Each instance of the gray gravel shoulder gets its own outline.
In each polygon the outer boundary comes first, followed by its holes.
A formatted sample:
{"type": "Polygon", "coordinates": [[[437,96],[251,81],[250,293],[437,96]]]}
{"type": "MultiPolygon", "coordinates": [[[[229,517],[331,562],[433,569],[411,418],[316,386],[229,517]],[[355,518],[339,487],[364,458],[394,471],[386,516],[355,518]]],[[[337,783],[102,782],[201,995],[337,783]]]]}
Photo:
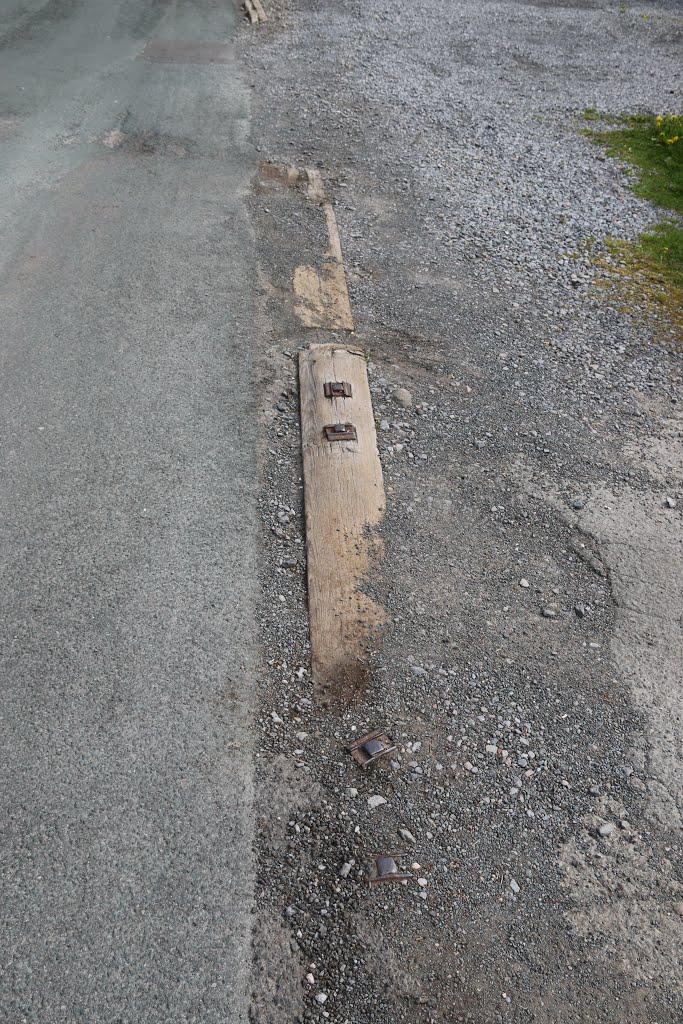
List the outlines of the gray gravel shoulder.
{"type": "Polygon", "coordinates": [[[259,772],[266,799],[260,823],[261,905],[280,922],[291,944],[280,958],[282,1004],[274,1011],[258,981],[269,959],[265,940],[256,959],[254,1020],[409,1021],[672,1022],[683,1012],[680,752],[683,744],[679,707],[681,510],[680,355],[603,300],[585,244],[612,234],[634,238],[658,213],[627,190],[621,169],[581,138],[581,110],[662,110],[680,104],[677,13],[666,5],[431,2],[410,6],[370,4],[275,7],[268,30],[244,37],[245,58],[256,89],[256,142],[265,158],[321,168],[335,199],[360,341],[367,351],[388,500],[383,571],[371,588],[391,617],[363,704],[335,717],[311,705],[305,610],[302,499],[294,351],[308,340],[286,314],[286,256],[297,251],[300,223],[280,210],[275,231],[270,198],[253,197],[270,328],[265,364],[277,366],[264,400],[268,437],[263,463],[262,731],[259,772]],[[344,751],[345,742],[376,725],[391,729],[398,754],[371,774],[361,774],[344,751]],[[408,887],[367,888],[367,853],[402,846],[416,880],[408,887]]]}

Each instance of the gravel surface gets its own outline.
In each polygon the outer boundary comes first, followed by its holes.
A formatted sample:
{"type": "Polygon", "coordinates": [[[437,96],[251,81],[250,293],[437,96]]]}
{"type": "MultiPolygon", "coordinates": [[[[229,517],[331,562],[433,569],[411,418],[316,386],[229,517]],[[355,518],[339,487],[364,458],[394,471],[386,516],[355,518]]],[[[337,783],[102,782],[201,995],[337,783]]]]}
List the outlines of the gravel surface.
{"type": "Polygon", "coordinates": [[[252,213],[261,253],[262,409],[266,440],[262,455],[262,652],[260,738],[258,753],[260,868],[252,1014],[254,1021],[413,1022],[676,1022],[683,1012],[681,710],[681,504],[683,480],[679,350],[664,332],[612,307],[596,284],[588,248],[611,234],[630,239],[658,218],[657,210],[630,194],[621,168],[580,136],[585,106],[613,113],[679,107],[681,20],[673,5],[434,2],[270,5],[268,26],[243,30],[241,46],[253,89],[254,142],[264,160],[321,168],[335,204],[358,327],[353,341],[366,349],[388,499],[383,566],[368,586],[391,618],[375,657],[372,684],[356,707],[323,713],[311,703],[295,350],[329,335],[301,330],[291,312],[291,269],[324,247],[324,227],[295,190],[262,177],[254,185],[252,213]],[[344,746],[373,727],[387,728],[398,746],[395,754],[363,773],[344,746]],[[413,877],[407,885],[368,886],[368,856],[393,850],[413,877]]]}

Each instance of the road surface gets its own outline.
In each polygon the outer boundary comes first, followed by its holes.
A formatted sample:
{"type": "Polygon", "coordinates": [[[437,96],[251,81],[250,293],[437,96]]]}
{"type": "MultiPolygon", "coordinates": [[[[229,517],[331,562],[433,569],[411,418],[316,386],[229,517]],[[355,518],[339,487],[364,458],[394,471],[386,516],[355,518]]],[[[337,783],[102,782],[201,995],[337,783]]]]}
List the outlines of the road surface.
{"type": "MultiPolygon", "coordinates": [[[[597,116],[680,110],[680,19],[673,3],[527,0],[266,0],[268,21],[237,26],[238,0],[0,0],[0,597],[3,626],[0,678],[0,1021],[36,1024],[292,1024],[301,1020],[335,1024],[679,1024],[683,1018],[682,551],[683,468],[680,347],[663,338],[665,311],[650,321],[615,291],[610,237],[627,246],[663,214],[632,191],[634,178],[582,132],[597,116]],[[320,708],[311,679],[296,351],[315,341],[341,343],[352,319],[352,344],[366,352],[386,498],[381,551],[361,589],[385,614],[366,687],[349,706],[320,708]],[[412,884],[368,887],[368,857],[401,843],[412,884]],[[343,748],[375,727],[393,735],[397,751],[365,773],[343,748]],[[349,287],[344,324],[332,301],[349,287]]],[[[329,573],[349,572],[348,560],[331,559],[329,573]]]]}
{"type": "Polygon", "coordinates": [[[0,2],[0,285],[1,533],[2,689],[0,693],[0,804],[1,850],[0,1018],[10,1023],[244,1021],[252,874],[248,715],[251,700],[255,474],[250,342],[254,245],[243,201],[252,172],[247,101],[232,50],[234,12],[230,4],[113,0],[0,2]],[[171,44],[146,53],[155,59],[139,59],[149,40],[171,44]]]}

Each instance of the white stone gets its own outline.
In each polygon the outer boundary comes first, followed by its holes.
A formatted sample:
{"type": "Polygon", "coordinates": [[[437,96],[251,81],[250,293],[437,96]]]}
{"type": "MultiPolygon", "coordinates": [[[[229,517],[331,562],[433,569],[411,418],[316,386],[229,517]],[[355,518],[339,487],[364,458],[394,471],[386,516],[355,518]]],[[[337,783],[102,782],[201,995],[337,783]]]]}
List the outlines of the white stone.
{"type": "Polygon", "coordinates": [[[406,388],[397,388],[393,393],[392,397],[401,407],[408,409],[412,407],[412,395],[406,388]]]}

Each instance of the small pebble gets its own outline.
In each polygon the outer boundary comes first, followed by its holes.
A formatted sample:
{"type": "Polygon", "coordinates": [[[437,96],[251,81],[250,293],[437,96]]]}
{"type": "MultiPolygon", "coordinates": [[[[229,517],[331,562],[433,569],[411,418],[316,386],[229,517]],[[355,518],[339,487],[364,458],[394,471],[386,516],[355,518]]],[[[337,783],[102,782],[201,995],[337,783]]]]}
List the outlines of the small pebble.
{"type": "Polygon", "coordinates": [[[524,578],[520,579],[519,584],[522,588],[529,588],[530,584],[528,580],[524,578]]]}
{"type": "Polygon", "coordinates": [[[406,388],[397,388],[393,393],[392,397],[399,405],[406,409],[410,409],[412,406],[412,395],[406,388]]]}
{"type": "Polygon", "coordinates": [[[514,878],[510,880],[510,887],[513,893],[518,894],[520,891],[520,887],[514,878]]]}
{"type": "Polygon", "coordinates": [[[387,802],[385,798],[380,795],[373,795],[368,798],[368,805],[370,809],[375,809],[380,806],[387,802]]]}
{"type": "Polygon", "coordinates": [[[604,838],[608,837],[614,832],[615,826],[612,822],[606,823],[600,826],[598,830],[599,835],[604,838]]]}

